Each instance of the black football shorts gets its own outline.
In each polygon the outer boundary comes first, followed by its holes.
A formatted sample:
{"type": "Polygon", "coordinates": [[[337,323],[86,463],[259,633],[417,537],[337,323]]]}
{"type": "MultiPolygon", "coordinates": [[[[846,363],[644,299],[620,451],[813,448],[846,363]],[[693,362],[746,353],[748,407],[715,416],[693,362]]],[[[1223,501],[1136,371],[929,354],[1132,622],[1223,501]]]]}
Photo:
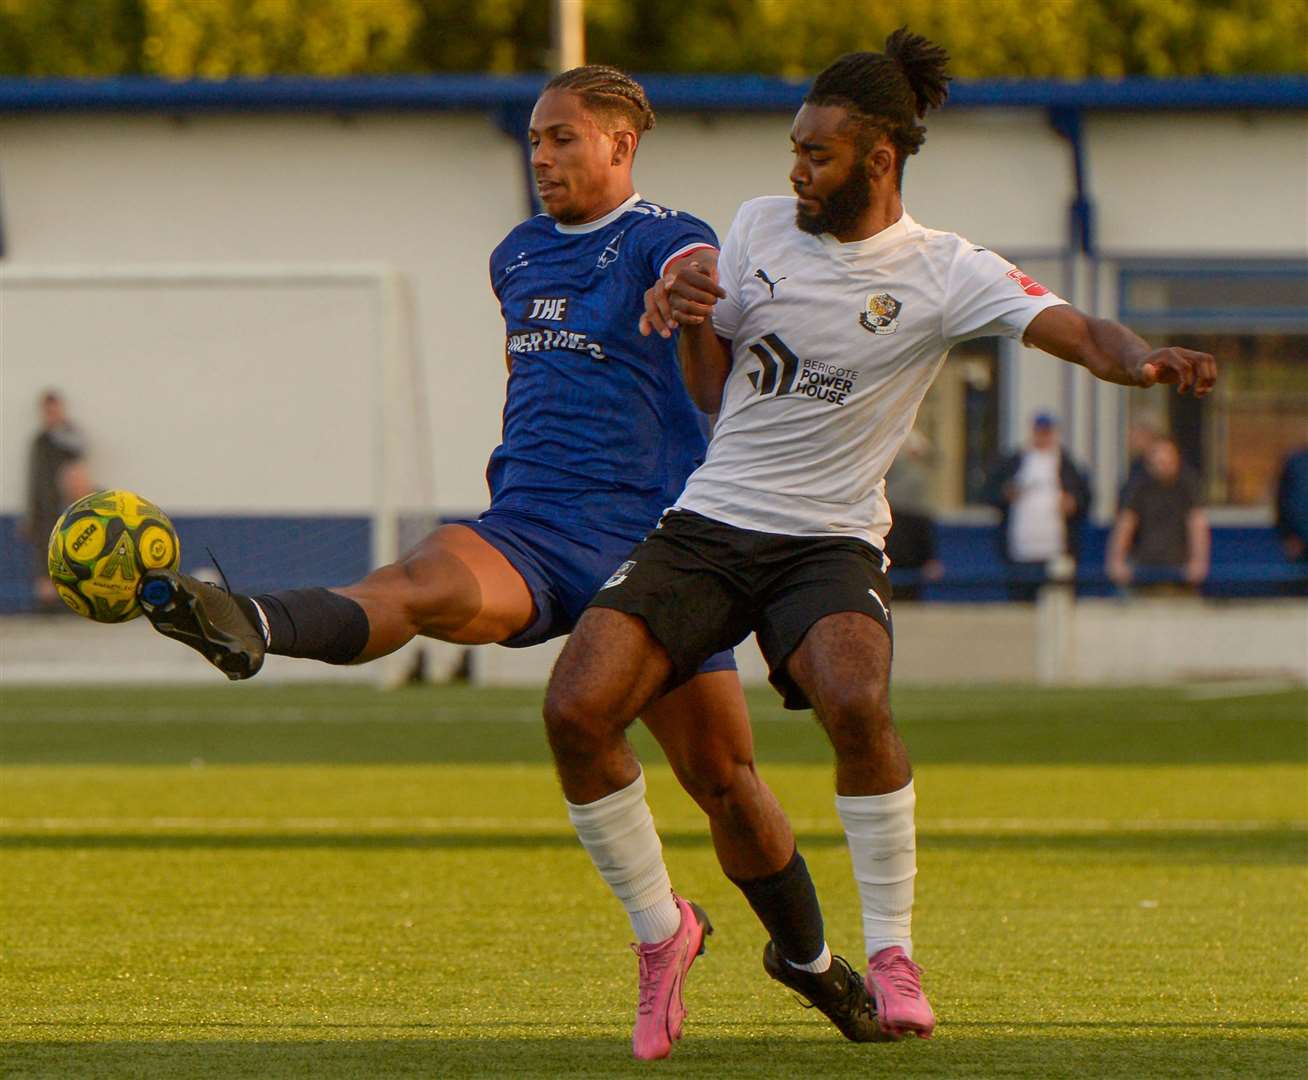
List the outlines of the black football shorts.
{"type": "Polygon", "coordinates": [[[750,632],[755,632],[774,684],[788,709],[810,709],[811,703],[787,673],[787,661],[811,627],[826,615],[850,611],[866,613],[893,634],[889,608],[891,593],[883,554],[870,544],[856,538],[792,536],[742,529],[681,509],[672,509],[592,598],[590,606],[618,610],[641,618],[673,660],[672,688],[691,678],[709,656],[739,644],[750,632]]]}

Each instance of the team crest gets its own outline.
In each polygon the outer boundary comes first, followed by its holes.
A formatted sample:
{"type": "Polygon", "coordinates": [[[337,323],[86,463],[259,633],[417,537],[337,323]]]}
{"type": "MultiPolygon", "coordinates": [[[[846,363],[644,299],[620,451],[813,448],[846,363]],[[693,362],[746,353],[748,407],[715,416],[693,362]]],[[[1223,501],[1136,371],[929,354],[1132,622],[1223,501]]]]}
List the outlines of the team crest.
{"type": "Polygon", "coordinates": [[[622,584],[636,564],[635,560],[627,560],[620,565],[601,587],[601,591],[622,584]]]}
{"type": "Polygon", "coordinates": [[[863,328],[875,334],[890,334],[898,329],[898,316],[902,308],[902,303],[888,293],[869,294],[864,311],[860,316],[859,321],[863,328]]]}
{"type": "Polygon", "coordinates": [[[620,244],[626,230],[622,230],[609,240],[596,262],[596,267],[603,270],[617,260],[620,254],[620,244]]]}

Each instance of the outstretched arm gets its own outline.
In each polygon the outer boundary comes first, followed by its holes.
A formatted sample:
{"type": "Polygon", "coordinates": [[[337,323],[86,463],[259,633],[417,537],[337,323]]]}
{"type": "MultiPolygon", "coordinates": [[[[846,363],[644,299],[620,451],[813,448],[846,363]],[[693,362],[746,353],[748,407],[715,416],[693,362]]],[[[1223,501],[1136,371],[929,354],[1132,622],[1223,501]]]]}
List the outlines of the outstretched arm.
{"type": "Polygon", "coordinates": [[[698,408],[707,413],[719,412],[724,387],[731,365],[731,344],[714,332],[711,316],[716,301],[725,295],[717,280],[717,252],[700,250],[672,264],[660,279],[645,293],[645,310],[640,319],[640,332],[646,336],[655,331],[667,339],[679,328],[678,355],[686,388],[698,408]]]}
{"type": "Polygon", "coordinates": [[[1059,305],[1044,310],[1031,321],[1024,336],[1026,343],[1067,361],[1086,367],[1097,378],[1127,386],[1146,387],[1161,383],[1175,385],[1179,392],[1191,391],[1196,397],[1206,396],[1213,389],[1216,378],[1216,364],[1212,355],[1178,347],[1151,348],[1148,343],[1125,327],[1112,321],[1089,316],[1070,305],[1059,305]]]}

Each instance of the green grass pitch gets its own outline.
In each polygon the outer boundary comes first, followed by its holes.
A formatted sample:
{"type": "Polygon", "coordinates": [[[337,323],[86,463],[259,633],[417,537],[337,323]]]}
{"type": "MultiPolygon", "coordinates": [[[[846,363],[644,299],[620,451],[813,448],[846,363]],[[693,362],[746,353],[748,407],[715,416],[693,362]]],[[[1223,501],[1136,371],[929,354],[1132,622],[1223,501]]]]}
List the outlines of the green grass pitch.
{"type": "MultiPolygon", "coordinates": [[[[5,689],[0,709],[0,1075],[79,1077],[685,1076],[704,1077],[1302,1077],[1308,1074],[1308,693],[1220,694],[1204,688],[1112,691],[898,689],[894,706],[917,767],[919,859],[915,944],[941,1024],[933,1041],[855,1047],[762,973],[762,932],[736,890],[720,876],[699,812],[679,791],[644,734],[636,731],[674,884],[708,908],[718,930],[688,981],[686,1034],[669,1062],[638,1065],[628,1058],[636,974],[625,921],[570,832],[548,761],[534,692],[420,688],[384,695],[365,688],[268,688],[259,687],[5,689]]],[[[791,815],[823,899],[832,948],[859,962],[857,900],[833,804],[829,750],[811,718],[782,713],[771,694],[752,694],[760,767],[791,815]]]]}

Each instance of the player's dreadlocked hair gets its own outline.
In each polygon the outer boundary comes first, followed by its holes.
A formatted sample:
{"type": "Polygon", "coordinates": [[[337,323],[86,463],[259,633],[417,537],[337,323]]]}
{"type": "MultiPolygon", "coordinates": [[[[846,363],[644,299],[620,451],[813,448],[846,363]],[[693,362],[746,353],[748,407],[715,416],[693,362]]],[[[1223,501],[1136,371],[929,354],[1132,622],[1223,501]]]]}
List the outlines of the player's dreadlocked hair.
{"type": "Polygon", "coordinates": [[[814,105],[838,105],[848,108],[859,128],[860,145],[869,148],[877,135],[886,134],[898,153],[898,181],[901,185],[906,158],[918,151],[925,140],[925,128],[916,122],[930,109],[940,107],[947,97],[950,77],[945,70],[949,57],[943,48],[901,26],[886,39],[883,53],[859,52],[841,56],[817,76],[804,101],[814,105]]]}
{"type": "Polygon", "coordinates": [[[627,74],[611,66],[592,64],[567,70],[554,77],[545,85],[544,90],[566,90],[578,94],[589,109],[634,130],[638,137],[655,126],[655,115],[642,86],[627,74]]]}

